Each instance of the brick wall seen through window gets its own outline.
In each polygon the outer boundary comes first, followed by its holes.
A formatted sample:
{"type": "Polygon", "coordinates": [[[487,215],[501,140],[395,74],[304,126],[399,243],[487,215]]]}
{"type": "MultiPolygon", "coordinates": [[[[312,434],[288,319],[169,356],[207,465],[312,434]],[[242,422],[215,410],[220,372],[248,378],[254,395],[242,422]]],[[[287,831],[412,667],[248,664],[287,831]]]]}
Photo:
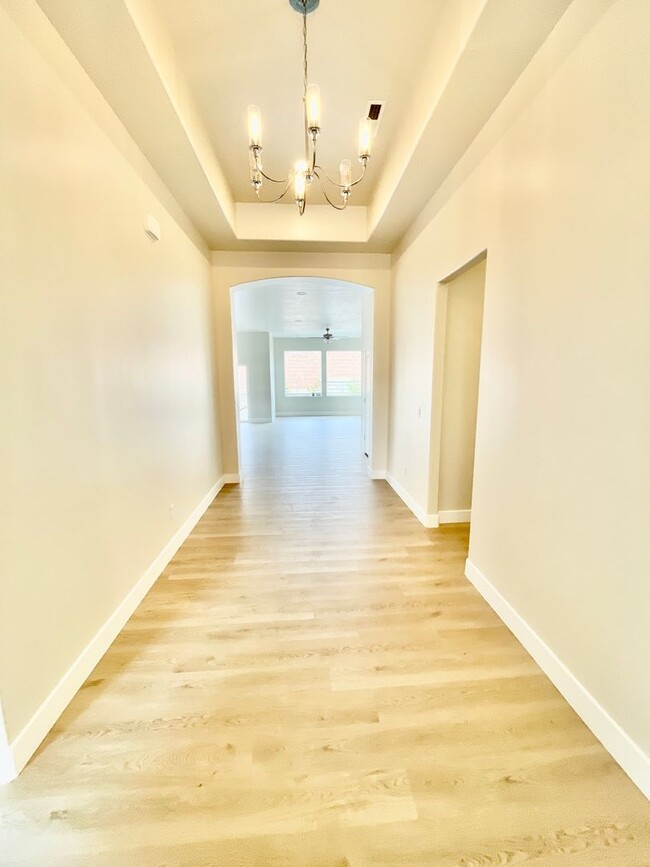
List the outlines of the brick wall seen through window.
{"type": "Polygon", "coordinates": [[[326,394],[331,397],[350,396],[357,396],[361,394],[361,351],[327,351],[326,356],[326,394]]]}
{"type": "Polygon", "coordinates": [[[320,351],[284,351],[284,388],[285,396],[322,396],[322,363],[320,351]]]}
{"type": "Polygon", "coordinates": [[[285,350],[284,355],[284,394],[288,397],[322,396],[333,397],[360,396],[361,392],[361,352],[357,350],[285,350]],[[323,351],[325,355],[325,386],[322,380],[323,366],[323,351]]]}

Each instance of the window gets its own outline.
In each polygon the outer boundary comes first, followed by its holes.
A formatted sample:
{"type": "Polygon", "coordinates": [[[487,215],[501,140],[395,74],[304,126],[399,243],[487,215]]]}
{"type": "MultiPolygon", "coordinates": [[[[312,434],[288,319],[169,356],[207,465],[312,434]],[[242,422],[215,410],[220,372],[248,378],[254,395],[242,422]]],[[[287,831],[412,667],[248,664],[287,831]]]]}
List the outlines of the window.
{"type": "Polygon", "coordinates": [[[361,394],[361,351],[326,351],[326,383],[327,397],[356,396],[361,394]]]}
{"type": "Polygon", "coordinates": [[[321,351],[284,351],[284,396],[322,396],[322,356],[321,351]]]}

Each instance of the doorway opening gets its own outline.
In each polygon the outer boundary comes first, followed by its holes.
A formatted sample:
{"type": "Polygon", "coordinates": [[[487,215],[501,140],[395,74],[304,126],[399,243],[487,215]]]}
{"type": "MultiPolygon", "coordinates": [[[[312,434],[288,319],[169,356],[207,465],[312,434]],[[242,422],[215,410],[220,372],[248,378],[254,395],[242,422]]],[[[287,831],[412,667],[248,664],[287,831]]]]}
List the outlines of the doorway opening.
{"type": "Polygon", "coordinates": [[[373,338],[374,292],[370,287],[330,278],[310,277],[265,278],[236,286],[231,291],[238,450],[240,477],[260,475],[264,454],[268,463],[283,456],[287,469],[295,468],[294,454],[313,455],[310,461],[319,470],[346,467],[346,472],[369,472],[372,446],[373,338]],[[330,455],[337,451],[345,460],[331,462],[330,455]],[[312,441],[313,449],[310,453],[309,442],[302,446],[304,438],[312,441]]]}
{"type": "Polygon", "coordinates": [[[437,424],[432,425],[432,495],[440,524],[469,522],[471,517],[479,387],[486,267],[486,253],[482,254],[439,285],[436,306],[434,398],[434,408],[437,424]]]}

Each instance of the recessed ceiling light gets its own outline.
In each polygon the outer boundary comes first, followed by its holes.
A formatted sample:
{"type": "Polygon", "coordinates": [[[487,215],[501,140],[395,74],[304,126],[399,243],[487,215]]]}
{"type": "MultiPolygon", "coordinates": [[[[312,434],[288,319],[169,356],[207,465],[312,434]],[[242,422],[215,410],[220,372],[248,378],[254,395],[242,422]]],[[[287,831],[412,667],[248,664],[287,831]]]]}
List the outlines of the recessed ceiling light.
{"type": "Polygon", "coordinates": [[[298,290],[297,295],[302,296],[306,295],[306,292],[304,291],[299,291],[298,290]]]}

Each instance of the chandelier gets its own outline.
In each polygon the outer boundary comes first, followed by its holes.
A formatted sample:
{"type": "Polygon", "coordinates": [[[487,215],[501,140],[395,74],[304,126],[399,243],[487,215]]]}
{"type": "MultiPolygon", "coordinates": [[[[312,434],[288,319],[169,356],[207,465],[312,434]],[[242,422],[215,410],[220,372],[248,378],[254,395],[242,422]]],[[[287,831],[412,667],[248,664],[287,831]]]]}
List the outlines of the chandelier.
{"type": "Polygon", "coordinates": [[[350,159],[343,159],[340,164],[340,178],[338,182],[331,178],[317,160],[317,143],[321,130],[320,90],[316,84],[308,84],[307,15],[318,7],[320,0],[289,0],[291,7],[301,14],[303,23],[303,101],[305,152],[304,159],[297,162],[286,178],[277,180],[264,172],[262,164],[262,136],[261,113],[258,106],[252,105],[248,107],[249,165],[251,183],[259,200],[268,203],[280,202],[293,186],[294,200],[301,216],[305,209],[307,188],[317,180],[326,202],[337,210],[345,210],[353,188],[363,180],[371,153],[373,127],[371,117],[362,117],[359,123],[358,158],[362,167],[360,177],[352,181],[352,168],[350,159]],[[262,199],[261,192],[264,180],[283,189],[276,197],[266,200],[262,199]],[[339,191],[342,201],[339,205],[329,197],[327,186],[339,191]]]}

